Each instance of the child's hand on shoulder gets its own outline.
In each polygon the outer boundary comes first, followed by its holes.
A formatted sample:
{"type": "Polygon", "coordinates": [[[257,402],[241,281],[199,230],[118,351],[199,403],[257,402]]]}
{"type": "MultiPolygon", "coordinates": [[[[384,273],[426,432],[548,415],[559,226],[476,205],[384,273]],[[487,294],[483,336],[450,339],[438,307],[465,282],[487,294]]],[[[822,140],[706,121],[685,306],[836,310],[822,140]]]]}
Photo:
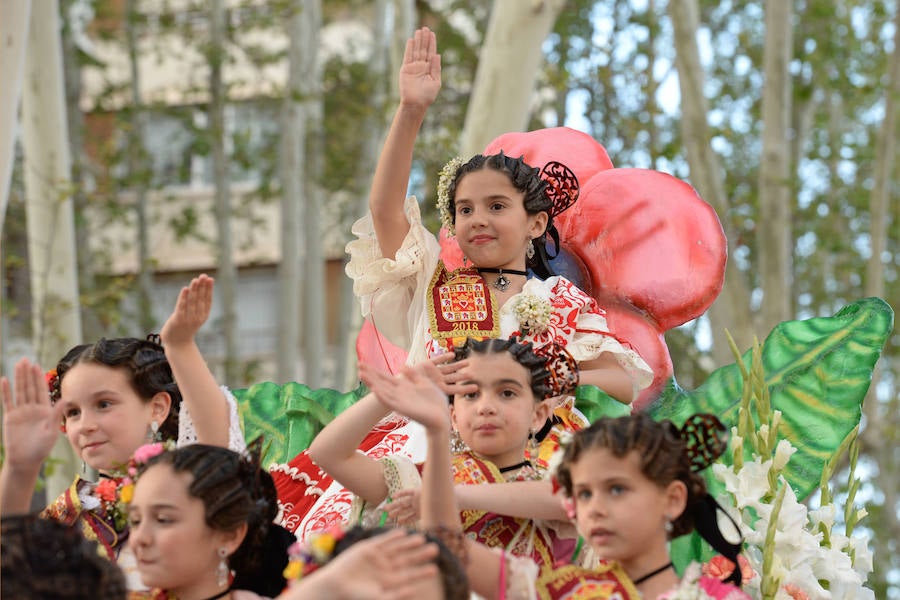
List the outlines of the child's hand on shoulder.
{"type": "Polygon", "coordinates": [[[163,345],[167,347],[183,345],[193,343],[196,334],[209,317],[212,304],[214,279],[204,274],[193,279],[188,286],[181,288],[174,310],[162,328],[160,335],[163,345]]]}

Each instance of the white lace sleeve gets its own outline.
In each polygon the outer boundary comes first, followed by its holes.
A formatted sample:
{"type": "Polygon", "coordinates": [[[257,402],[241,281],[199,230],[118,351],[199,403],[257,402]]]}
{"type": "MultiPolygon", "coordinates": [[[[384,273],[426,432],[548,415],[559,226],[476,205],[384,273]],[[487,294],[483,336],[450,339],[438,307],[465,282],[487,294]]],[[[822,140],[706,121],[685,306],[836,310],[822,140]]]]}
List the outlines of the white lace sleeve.
{"type": "Polygon", "coordinates": [[[350,257],[345,271],[353,281],[354,294],[359,300],[363,316],[372,320],[378,330],[396,345],[413,353],[420,346],[424,347],[424,341],[418,339],[424,335],[424,295],[440,256],[440,246],[436,238],[422,224],[418,204],[415,197],[408,197],[403,208],[411,227],[393,260],[383,256],[376,238],[371,215],[367,215],[353,224],[352,233],[358,238],[347,243],[346,250],[350,257]]]}
{"type": "MultiPolygon", "coordinates": [[[[246,445],[241,428],[236,401],[233,395],[226,386],[220,386],[224,399],[229,405],[229,431],[228,448],[237,452],[242,452],[246,449],[246,445]]],[[[177,446],[182,447],[191,444],[197,443],[197,435],[193,421],[186,405],[183,401],[180,407],[177,446]]]]}

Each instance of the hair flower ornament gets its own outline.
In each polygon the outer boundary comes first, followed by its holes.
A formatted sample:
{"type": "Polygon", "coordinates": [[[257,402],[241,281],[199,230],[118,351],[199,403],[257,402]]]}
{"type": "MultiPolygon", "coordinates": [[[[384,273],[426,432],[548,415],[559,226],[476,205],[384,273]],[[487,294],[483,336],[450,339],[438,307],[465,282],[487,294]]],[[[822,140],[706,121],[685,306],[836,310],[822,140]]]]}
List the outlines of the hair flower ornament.
{"type": "Polygon", "coordinates": [[[336,544],[345,536],[345,531],[340,527],[334,527],[327,530],[309,535],[304,543],[296,542],[288,548],[289,561],[283,572],[285,579],[289,581],[301,579],[324,565],[332,558],[336,544]]]}
{"type": "Polygon", "coordinates": [[[449,236],[455,236],[455,230],[453,216],[450,212],[450,202],[449,189],[460,168],[464,163],[461,157],[457,156],[449,160],[441,170],[439,176],[437,190],[437,205],[442,225],[447,231],[449,236]]]}

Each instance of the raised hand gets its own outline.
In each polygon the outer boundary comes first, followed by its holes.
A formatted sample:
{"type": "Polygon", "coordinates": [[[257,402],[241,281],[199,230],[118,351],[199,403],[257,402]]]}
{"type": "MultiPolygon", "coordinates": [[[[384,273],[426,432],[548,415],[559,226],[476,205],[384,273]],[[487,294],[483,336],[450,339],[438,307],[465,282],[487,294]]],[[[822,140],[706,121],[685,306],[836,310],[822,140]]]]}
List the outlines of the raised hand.
{"type": "Polygon", "coordinates": [[[436,38],[434,32],[425,27],[417,30],[407,42],[399,75],[399,85],[401,104],[420,107],[424,109],[431,105],[436,98],[441,86],[441,63],[440,56],[436,50],[436,38]]]}
{"type": "Polygon", "coordinates": [[[425,580],[439,578],[440,574],[435,561],[438,554],[438,547],[420,534],[412,534],[398,528],[358,542],[345,550],[323,567],[293,584],[277,600],[298,600],[311,597],[327,597],[352,600],[409,600],[421,597],[422,593],[421,583],[425,580]]]}
{"type": "Polygon", "coordinates": [[[174,310],[162,328],[160,336],[164,346],[174,346],[187,344],[193,342],[196,334],[209,317],[212,304],[214,279],[203,274],[192,280],[188,286],[183,287],[179,294],[174,310]]]}
{"type": "Polygon", "coordinates": [[[447,395],[437,382],[443,378],[438,366],[432,362],[426,361],[414,366],[406,366],[400,374],[392,375],[379,370],[364,363],[360,365],[360,377],[370,390],[384,406],[420,423],[428,429],[442,429],[449,432],[450,424],[449,404],[447,395]]]}
{"type": "Polygon", "coordinates": [[[35,471],[49,455],[59,434],[63,411],[63,403],[59,402],[54,406],[50,401],[48,385],[40,366],[32,363],[26,358],[22,358],[15,365],[13,387],[6,377],[0,378],[0,393],[3,405],[3,438],[5,446],[5,463],[13,470],[35,471]]]}

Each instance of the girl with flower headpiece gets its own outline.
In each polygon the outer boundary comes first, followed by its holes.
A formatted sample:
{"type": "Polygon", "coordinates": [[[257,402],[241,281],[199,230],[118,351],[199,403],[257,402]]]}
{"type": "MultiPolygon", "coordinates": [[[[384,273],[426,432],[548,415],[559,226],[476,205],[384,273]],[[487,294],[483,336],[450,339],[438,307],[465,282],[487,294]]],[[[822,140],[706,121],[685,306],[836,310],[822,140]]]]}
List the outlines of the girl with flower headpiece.
{"type": "Polygon", "coordinates": [[[406,369],[396,377],[364,364],[359,373],[372,392],[342,413],[315,438],[310,448],[311,457],[327,472],[356,495],[350,510],[350,521],[370,525],[396,522],[418,525],[416,511],[394,499],[420,487],[419,465],[402,454],[390,454],[376,459],[356,451],[358,445],[369,429],[373,417],[385,413],[403,380],[420,372],[432,373],[442,383],[445,401],[448,395],[454,442],[442,448],[442,455],[452,450],[453,477],[464,497],[463,527],[468,536],[489,546],[504,548],[513,555],[530,557],[533,571],[551,566],[558,558],[571,556],[576,536],[553,494],[544,470],[527,458],[527,446],[549,415],[548,397],[569,391],[577,382],[577,369],[562,349],[556,361],[535,353],[530,342],[494,338],[480,341],[470,339],[455,349],[455,361],[448,361],[449,353],[406,369]],[[516,492],[507,491],[503,502],[492,502],[486,491],[501,486],[516,486],[516,492]]]}
{"type": "Polygon", "coordinates": [[[135,450],[147,442],[162,441],[184,445],[199,441],[239,449],[245,448],[235,403],[229,391],[218,386],[196,347],[194,336],[210,314],[213,280],[205,275],[196,278],[181,291],[173,312],[160,333],[164,346],[155,341],[132,338],[110,338],[72,348],[45,378],[39,367],[22,358],[15,368],[15,395],[4,377],[2,384],[6,457],[0,475],[0,514],[28,513],[34,485],[61,427],[78,458],[101,475],[96,483],[78,475],[72,485],[43,511],[41,516],[80,526],[86,537],[99,542],[111,560],[117,560],[129,577],[129,586],[142,587],[133,569],[133,556],[125,548],[129,530],[124,506],[132,491],[128,465],[135,450]]]}
{"type": "MultiPolygon", "coordinates": [[[[502,153],[451,162],[441,174],[438,203],[445,226],[457,239],[468,266],[450,271],[441,260],[438,240],[423,226],[415,198],[405,198],[415,140],[428,108],[434,102],[441,85],[441,67],[434,33],[423,27],[408,41],[400,74],[400,102],[375,171],[370,198],[370,214],[352,226],[357,239],[347,244],[350,260],[347,269],[365,317],[392,342],[408,351],[407,364],[414,364],[459,346],[466,338],[507,338],[514,334],[532,343],[540,351],[560,344],[577,360],[582,383],[595,385],[625,404],[652,381],[653,373],[637,352],[611,335],[603,312],[594,299],[564,277],[554,275],[549,264],[548,238],[560,245],[552,218],[573,204],[578,194],[578,181],[563,164],[550,163],[541,170],[502,153]]],[[[287,522],[300,536],[345,518],[348,495],[302,453],[281,469],[291,477],[276,476],[287,522]]],[[[362,446],[368,453],[402,452],[421,462],[425,456],[423,430],[405,419],[391,416],[374,427],[362,446]]],[[[557,400],[567,428],[578,428],[585,424],[568,398],[557,400]]],[[[539,453],[546,459],[550,452],[542,448],[539,453]]]]}

